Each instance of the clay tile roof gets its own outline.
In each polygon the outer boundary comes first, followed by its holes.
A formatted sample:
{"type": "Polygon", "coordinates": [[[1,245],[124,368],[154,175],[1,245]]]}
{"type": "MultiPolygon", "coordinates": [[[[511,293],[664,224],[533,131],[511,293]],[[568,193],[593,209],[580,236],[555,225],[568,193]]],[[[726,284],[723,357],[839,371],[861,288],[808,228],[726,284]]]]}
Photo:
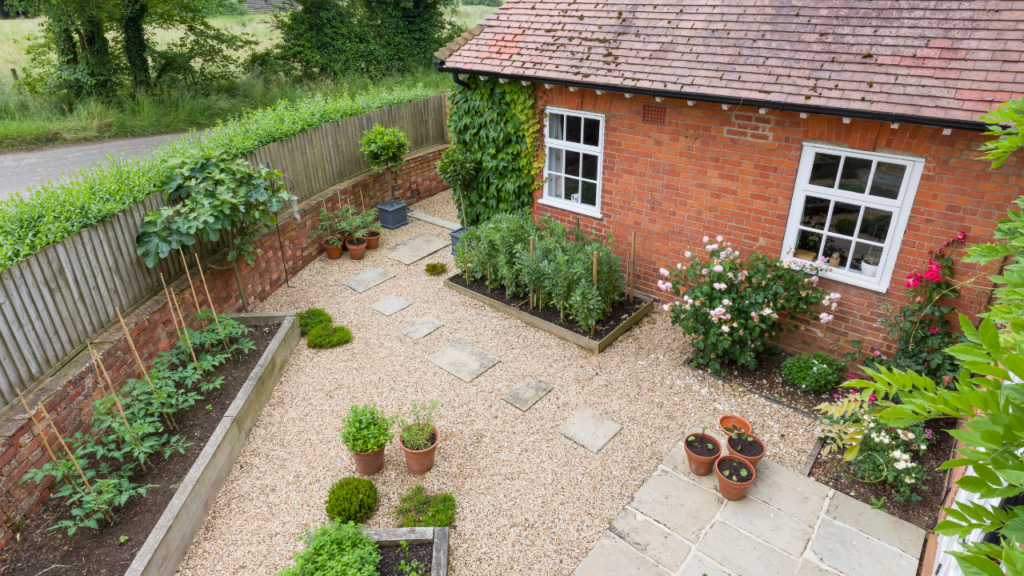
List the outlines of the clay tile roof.
{"type": "Polygon", "coordinates": [[[998,103],[1024,96],[1024,0],[657,0],[642,4],[611,0],[510,0],[479,26],[435,53],[445,70],[519,76],[643,91],[660,90],[705,95],[974,122],[998,103]]]}

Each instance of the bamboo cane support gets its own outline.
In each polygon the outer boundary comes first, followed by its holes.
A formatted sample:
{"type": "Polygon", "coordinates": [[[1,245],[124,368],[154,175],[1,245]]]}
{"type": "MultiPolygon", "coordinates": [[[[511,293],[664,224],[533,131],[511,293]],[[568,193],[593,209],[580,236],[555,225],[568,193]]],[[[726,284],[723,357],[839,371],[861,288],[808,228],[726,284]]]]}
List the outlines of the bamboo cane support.
{"type": "MultiPolygon", "coordinates": [[[[193,348],[191,344],[184,318],[180,311],[181,309],[176,297],[172,291],[170,291],[169,302],[172,304],[171,309],[172,317],[176,308],[182,327],[182,332],[188,348],[198,371],[201,377],[202,372],[193,348]]],[[[161,272],[160,277],[166,291],[167,287],[161,272]]]]}
{"type": "MultiPolygon", "coordinates": [[[[58,438],[66,453],[74,464],[82,479],[90,493],[95,494],[90,485],[82,469],[71,451],[64,441],[49,415],[41,404],[39,404],[39,408],[46,418],[50,426],[58,438]]],[[[102,513],[109,523],[113,523],[113,521],[106,511],[102,513]]]]}
{"type": "Polygon", "coordinates": [[[340,192],[340,186],[336,187],[336,192],[339,202],[339,208],[340,208],[342,201],[341,195],[340,192]]]}
{"type": "Polygon", "coordinates": [[[35,429],[51,459],[51,460],[56,461],[58,460],[45,438],[42,431],[34,417],[33,413],[29,408],[25,400],[22,395],[20,390],[17,390],[18,396],[28,415],[29,419],[32,423],[35,429]]]}
{"type": "Polygon", "coordinates": [[[183,336],[179,327],[177,316],[173,312],[173,306],[172,308],[170,293],[165,283],[163,287],[168,304],[168,309],[179,341],[184,340],[183,336]]]}
{"type": "Polygon", "coordinates": [[[361,188],[359,192],[360,194],[360,199],[362,210],[364,213],[366,211],[364,194],[362,189],[361,188]]]}
{"type": "MultiPolygon", "coordinates": [[[[137,365],[138,369],[153,392],[154,396],[158,395],[147,373],[135,346],[130,333],[120,313],[118,308],[114,308],[120,323],[124,331],[132,353],[137,365]]],[[[174,429],[166,412],[161,411],[162,414],[169,428],[174,429]]]]}
{"type": "Polygon", "coordinates": [[[635,257],[636,233],[634,230],[631,234],[631,240],[629,264],[629,299],[631,303],[634,299],[635,257]]]}
{"type": "MultiPolygon", "coordinates": [[[[127,420],[123,407],[119,400],[117,392],[103,367],[103,376],[110,389],[119,414],[126,428],[129,432],[129,436],[133,444],[139,448],[139,443],[135,437],[131,427],[127,420]]],[[[91,349],[91,344],[86,343],[93,361],[98,365],[102,367],[102,362],[100,362],[98,355],[91,349]]],[[[98,379],[105,398],[106,394],[105,388],[103,388],[103,382],[98,379]]],[[[144,461],[140,461],[143,472],[147,472],[144,461]]]]}
{"type": "MultiPolygon", "coordinates": [[[[104,399],[106,399],[106,390],[103,385],[103,380],[101,376],[100,368],[102,365],[97,354],[94,353],[91,347],[91,343],[87,342],[87,346],[90,353],[90,357],[95,364],[94,368],[95,374],[95,378],[103,395],[104,399]]],[[[105,403],[106,405],[107,411],[111,418],[116,419],[117,415],[113,408],[109,403],[105,403]]],[[[119,447],[123,447],[123,444],[119,436],[117,439],[119,447]]],[[[105,367],[103,370],[105,376],[105,367]]]]}
{"type": "Polygon", "coordinates": [[[188,263],[181,248],[179,246],[179,253],[181,257],[187,278],[189,282],[189,287],[193,296],[197,316],[201,311],[200,304],[193,282],[191,275],[188,269],[188,263]]]}
{"type": "MultiPolygon", "coordinates": [[[[213,314],[218,331],[219,333],[221,329],[219,322],[219,319],[212,301],[198,255],[196,254],[195,256],[201,280],[211,311],[213,314]]],[[[230,359],[233,359],[228,345],[226,339],[222,338],[222,342],[224,346],[225,350],[228,354],[230,359]]]]}

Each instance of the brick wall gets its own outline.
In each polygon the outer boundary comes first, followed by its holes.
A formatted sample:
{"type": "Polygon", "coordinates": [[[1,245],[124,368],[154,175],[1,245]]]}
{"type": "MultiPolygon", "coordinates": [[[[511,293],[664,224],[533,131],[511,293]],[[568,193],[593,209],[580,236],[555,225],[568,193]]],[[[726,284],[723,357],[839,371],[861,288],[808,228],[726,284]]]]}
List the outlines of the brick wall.
{"type": "MultiPolygon", "coordinates": [[[[42,443],[44,439],[59,456],[62,449],[55,435],[48,429],[40,439],[20,404],[0,419],[0,479],[3,489],[0,499],[0,520],[3,526],[0,547],[7,543],[50,492],[47,480],[40,486],[33,482],[20,483],[24,473],[45,463],[49,457],[42,443]]],[[[290,211],[281,213],[281,236],[289,274],[293,275],[321,254],[322,246],[308,235],[319,223],[319,209],[323,201],[332,212],[344,201],[358,207],[363,197],[368,208],[387,200],[387,182],[382,174],[364,174],[344,182],[304,202],[299,209],[302,220],[296,224],[290,211]]],[[[36,407],[41,403],[64,437],[87,431],[91,404],[101,396],[94,367],[89,364],[89,352],[85,349],[25,397],[44,429],[46,421],[36,407]]],[[[146,366],[161,351],[170,349],[176,338],[165,297],[162,291],[124,317],[138,351],[146,366]]],[[[252,265],[241,263],[239,271],[250,308],[266,299],[286,282],[276,230],[257,238],[256,244],[263,252],[252,265]]],[[[396,198],[410,203],[448,189],[434,168],[446,146],[438,146],[411,155],[394,177],[396,198]]],[[[98,353],[114,385],[119,388],[130,379],[140,375],[120,325],[114,325],[92,339],[92,347],[98,353]]],[[[231,270],[203,269],[217,313],[238,313],[243,308],[231,270]]],[[[197,309],[186,279],[182,276],[171,285],[186,315],[197,309]]],[[[201,307],[209,307],[195,270],[191,270],[201,307]]]]}
{"type": "MultiPolygon", "coordinates": [[[[722,234],[743,250],[757,249],[780,256],[803,142],[827,143],[859,150],[898,153],[927,159],[888,292],[879,293],[835,281],[823,281],[824,288],[844,294],[840,310],[828,328],[802,319],[803,330],[786,334],[781,344],[793,350],[809,351],[823,348],[822,342],[844,343],[859,338],[890,352],[893,348],[876,326],[877,308],[884,303],[904,304],[903,283],[908,274],[925,266],[928,251],[959,231],[966,231],[970,244],[990,239],[995,221],[1004,216],[1012,201],[1024,192],[1024,164],[1014,157],[998,170],[991,170],[977,149],[987,139],[983,134],[957,130],[943,136],[942,129],[859,120],[843,123],[842,118],[774,111],[761,114],[757,108],[731,106],[726,110],[719,104],[666,100],[667,125],[641,124],[642,104],[656,104],[654,99],[555,87],[546,90],[538,86],[538,108],[551,105],[606,114],[601,219],[578,216],[585,229],[616,235],[621,256],[628,254],[630,233],[637,232],[637,289],[655,295],[657,269],[680,262],[683,252],[700,247],[702,236],[722,234]]],[[[962,264],[957,269],[958,280],[979,277],[955,303],[960,311],[975,315],[985,306],[991,286],[978,268],[962,264]]],[[[535,203],[534,208],[566,222],[576,222],[576,214],[535,203]]]]}

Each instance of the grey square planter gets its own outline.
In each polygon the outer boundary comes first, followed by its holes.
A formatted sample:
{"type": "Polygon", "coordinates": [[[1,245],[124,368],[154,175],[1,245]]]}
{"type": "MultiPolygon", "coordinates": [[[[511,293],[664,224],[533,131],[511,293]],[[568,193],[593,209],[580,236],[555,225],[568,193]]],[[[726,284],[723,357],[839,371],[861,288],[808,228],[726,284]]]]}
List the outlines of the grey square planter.
{"type": "Polygon", "coordinates": [[[457,247],[461,239],[461,236],[469,230],[467,226],[463,226],[451,232],[450,231],[451,245],[451,255],[456,255],[457,247]]]}
{"type": "Polygon", "coordinates": [[[380,224],[383,228],[393,230],[408,225],[407,206],[404,202],[396,201],[389,201],[377,206],[380,224]]]}

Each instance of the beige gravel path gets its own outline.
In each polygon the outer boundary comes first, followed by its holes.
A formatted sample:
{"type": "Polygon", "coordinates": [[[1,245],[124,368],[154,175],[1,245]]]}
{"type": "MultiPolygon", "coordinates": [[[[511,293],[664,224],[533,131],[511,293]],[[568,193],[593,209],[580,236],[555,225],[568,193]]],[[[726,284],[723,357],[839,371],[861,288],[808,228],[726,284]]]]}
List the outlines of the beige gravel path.
{"type": "MultiPolygon", "coordinates": [[[[361,261],[317,259],[260,307],[258,311],[295,311],[319,305],[352,330],[355,342],[338,349],[315,351],[300,343],[179,571],[183,575],[271,575],[289,565],[302,531],[327,522],[322,505],[331,484],[355,470],[338,436],[340,419],[350,404],[376,403],[389,412],[405,409],[412,398],[440,398],[437,419],[441,437],[435,469],[424,477],[409,476],[399,447],[388,446],[384,471],[374,478],[382,500],[368,528],[393,527],[392,512],[399,495],[418,482],[431,491],[453,491],[459,505],[458,522],[452,539],[454,576],[568,575],[638,488],[690,426],[715,425],[718,414],[735,411],[748,417],[768,446],[768,458],[799,471],[815,440],[812,420],[683,366],[688,351],[687,338],[658,310],[598,357],[444,288],[441,278],[425,275],[424,264],[443,261],[455,269],[448,249],[407,267],[380,255],[378,249],[361,261]],[[457,338],[502,358],[500,363],[468,385],[429,362],[427,356],[457,338]],[[567,418],[584,405],[623,425],[622,430],[597,456],[559,435],[559,429],[567,418]],[[529,374],[554,385],[554,389],[524,415],[500,397],[529,374]],[[343,279],[371,267],[390,269],[398,276],[360,295],[341,284],[343,279]],[[429,314],[446,325],[416,342],[401,334],[404,327],[429,314]],[[400,296],[414,304],[388,318],[368,306],[388,295],[400,296]]],[[[383,234],[381,249],[426,232],[447,238],[447,230],[414,220],[409,226],[383,234]]],[[[453,218],[450,197],[434,197],[414,207],[438,217],[453,218]]]]}

